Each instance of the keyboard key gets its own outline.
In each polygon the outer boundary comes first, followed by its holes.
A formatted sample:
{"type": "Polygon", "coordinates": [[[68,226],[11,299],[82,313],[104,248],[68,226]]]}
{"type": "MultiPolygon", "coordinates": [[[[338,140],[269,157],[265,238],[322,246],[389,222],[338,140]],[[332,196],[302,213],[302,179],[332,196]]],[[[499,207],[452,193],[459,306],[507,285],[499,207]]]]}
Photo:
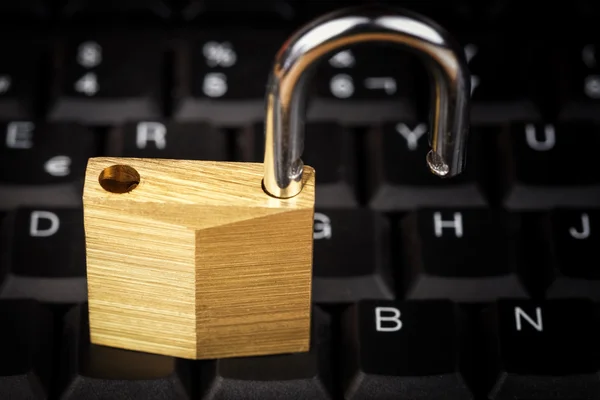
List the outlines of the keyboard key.
{"type": "Polygon", "coordinates": [[[115,398],[117,392],[119,398],[137,400],[150,399],[189,400],[189,361],[160,355],[131,351],[93,344],[90,341],[89,335],[87,302],[70,310],[65,317],[65,328],[62,343],[63,343],[60,375],[61,399],[66,400],[101,399],[115,398]]]}
{"type": "Polygon", "coordinates": [[[502,168],[499,172],[505,188],[504,203],[508,209],[543,209],[564,206],[583,207],[596,205],[600,200],[600,180],[596,173],[596,158],[595,149],[599,140],[600,125],[589,123],[571,123],[549,124],[519,123],[506,127],[500,137],[498,145],[502,152],[502,168]]]}
{"type": "Polygon", "coordinates": [[[21,0],[17,2],[2,2],[0,5],[0,12],[1,18],[14,22],[16,20],[20,21],[25,20],[34,21],[43,19],[49,16],[49,8],[45,1],[41,0],[21,0]]]}
{"type": "Polygon", "coordinates": [[[533,301],[501,300],[486,312],[484,319],[487,350],[482,356],[488,377],[484,378],[488,384],[487,398],[494,400],[509,399],[596,399],[599,387],[598,368],[595,357],[597,350],[595,335],[594,309],[591,303],[584,300],[567,300],[533,301]]]}
{"type": "Polygon", "coordinates": [[[96,140],[93,133],[80,125],[72,123],[37,123],[29,121],[0,122],[0,193],[0,208],[8,209],[21,205],[52,205],[69,206],[80,205],[84,174],[88,158],[96,154],[96,140]]]}
{"type": "Polygon", "coordinates": [[[541,116],[538,105],[542,88],[543,78],[539,76],[539,71],[544,71],[543,53],[531,42],[519,37],[518,41],[513,41],[484,34],[473,34],[472,36],[466,35],[463,39],[465,53],[471,73],[471,90],[472,98],[471,121],[475,124],[503,123],[509,120],[535,120],[541,116]]]}
{"type": "Polygon", "coordinates": [[[0,392],[3,399],[46,399],[49,392],[53,361],[52,356],[53,322],[51,313],[36,302],[28,300],[0,300],[0,307],[0,364],[0,392]]]}
{"type": "Polygon", "coordinates": [[[344,316],[343,327],[344,342],[346,346],[342,352],[342,369],[345,398],[349,400],[402,398],[419,400],[438,399],[473,399],[472,395],[466,386],[457,367],[459,359],[458,321],[451,301],[422,300],[418,301],[392,302],[388,301],[362,301],[350,308],[344,316]]]}
{"type": "Polygon", "coordinates": [[[160,0],[121,0],[117,2],[108,2],[101,0],[68,0],[61,10],[62,17],[66,19],[74,19],[78,21],[85,19],[105,20],[110,19],[127,18],[131,23],[131,20],[146,20],[154,22],[169,18],[172,14],[168,1],[160,0]]]}
{"type": "Polygon", "coordinates": [[[266,26],[271,26],[280,23],[288,22],[294,17],[295,11],[291,1],[285,0],[263,0],[259,2],[240,2],[237,0],[189,0],[187,5],[183,8],[182,14],[185,20],[206,24],[212,21],[218,21],[228,26],[236,26],[238,29],[240,25],[247,27],[258,28],[266,26]]]}
{"type": "Polygon", "coordinates": [[[548,297],[588,297],[593,300],[600,300],[600,274],[593,262],[597,251],[600,246],[600,236],[596,231],[596,227],[600,225],[600,213],[594,209],[559,209],[553,211],[548,217],[548,224],[551,230],[547,244],[550,257],[549,263],[553,271],[553,281],[546,292],[548,297]]]}
{"type": "Polygon", "coordinates": [[[559,105],[559,119],[564,120],[597,120],[598,111],[600,111],[600,65],[597,59],[597,53],[600,49],[600,43],[594,42],[594,37],[590,36],[582,40],[571,41],[557,47],[554,52],[553,69],[554,74],[562,79],[556,79],[557,88],[556,95],[559,105]]]}
{"type": "Polygon", "coordinates": [[[277,31],[252,30],[248,31],[221,31],[203,32],[180,44],[176,53],[175,100],[174,118],[179,121],[195,120],[212,122],[227,126],[232,126],[264,120],[264,98],[266,91],[265,85],[277,51],[285,39],[285,35],[277,31]]]}
{"type": "MultiPolygon", "coordinates": [[[[356,137],[354,132],[340,125],[328,122],[310,123],[305,125],[306,133],[302,158],[304,164],[313,167],[317,171],[315,203],[317,207],[354,208],[358,206],[356,179],[356,137]]],[[[263,163],[265,142],[264,135],[264,124],[256,124],[254,129],[246,130],[241,136],[238,145],[243,160],[263,163]]]]}
{"type": "Polygon", "coordinates": [[[516,216],[500,211],[493,211],[481,209],[467,209],[445,210],[423,209],[409,214],[401,220],[401,234],[403,258],[404,264],[401,268],[406,271],[406,290],[408,299],[437,298],[448,298],[456,301],[471,302],[489,301],[502,297],[513,297],[520,298],[528,296],[519,275],[519,249],[517,241],[518,221],[516,216]]]}
{"type": "Polygon", "coordinates": [[[466,170],[459,176],[449,179],[442,179],[432,174],[426,162],[426,156],[430,149],[428,137],[428,126],[425,122],[414,123],[399,122],[385,124],[368,132],[367,147],[369,206],[374,209],[387,211],[411,209],[420,206],[483,206],[487,203],[477,182],[476,172],[480,170],[479,163],[480,137],[474,132],[470,137],[470,150],[466,170]]]}
{"type": "Polygon", "coordinates": [[[29,298],[50,303],[75,303],[85,301],[87,297],[85,247],[82,210],[77,209],[46,208],[42,209],[20,208],[8,217],[10,244],[7,280],[0,291],[0,298],[29,298]]]}
{"type": "Polygon", "coordinates": [[[223,161],[229,160],[227,133],[216,129],[209,125],[201,123],[180,123],[153,121],[141,121],[137,122],[129,122],[115,129],[111,137],[109,155],[114,156],[149,158],[158,158],[223,161]]]}
{"type": "Polygon", "coordinates": [[[390,267],[390,237],[388,221],[380,214],[366,210],[338,210],[317,208],[315,212],[314,233],[313,277],[313,301],[319,303],[348,303],[363,299],[394,299],[393,282],[390,267]]]}
{"type": "Polygon", "coordinates": [[[313,323],[311,339],[311,347],[309,352],[253,357],[227,358],[205,362],[201,367],[202,399],[207,400],[244,400],[248,399],[275,400],[281,399],[298,400],[310,399],[319,400],[332,400],[331,394],[330,345],[330,317],[315,307],[313,311],[313,323]]]}
{"type": "Polygon", "coordinates": [[[307,109],[310,120],[336,120],[355,123],[368,123],[387,118],[414,118],[416,113],[414,79],[407,79],[414,75],[414,69],[424,67],[417,65],[411,55],[392,46],[384,46],[373,44],[363,44],[342,50],[320,64],[317,68],[314,79],[310,84],[314,86],[315,98],[307,109]]]}
{"type": "Polygon", "coordinates": [[[161,118],[162,106],[160,99],[163,82],[162,70],[163,66],[163,45],[160,39],[150,35],[137,37],[130,35],[120,36],[116,33],[114,37],[92,35],[76,40],[71,39],[67,42],[57,46],[55,54],[55,79],[53,83],[52,102],[49,113],[52,120],[73,120],[99,124],[119,123],[127,119],[146,119],[161,118]]]}
{"type": "Polygon", "coordinates": [[[2,50],[2,59],[0,63],[0,118],[7,119],[32,119],[35,115],[37,93],[40,89],[38,76],[40,71],[38,69],[42,60],[39,43],[31,38],[23,40],[5,40],[0,43],[2,50]]]}

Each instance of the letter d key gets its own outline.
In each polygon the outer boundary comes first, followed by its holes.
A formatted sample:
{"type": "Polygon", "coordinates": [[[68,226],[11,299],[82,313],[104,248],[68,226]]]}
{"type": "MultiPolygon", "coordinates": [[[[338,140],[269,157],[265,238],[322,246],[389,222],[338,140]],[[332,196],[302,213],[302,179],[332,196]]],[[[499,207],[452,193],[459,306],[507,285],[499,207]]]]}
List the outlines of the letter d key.
{"type": "Polygon", "coordinates": [[[439,98],[435,100],[430,141],[432,149],[426,158],[431,171],[438,176],[454,176],[462,171],[468,123],[469,77],[462,49],[452,41],[443,29],[418,15],[376,7],[359,7],[328,14],[308,24],[293,35],[277,53],[267,86],[266,101],[264,163],[244,163],[132,158],[95,158],[90,160],[86,174],[84,197],[90,336],[93,343],[190,359],[219,358],[309,351],[310,334],[315,171],[302,163],[304,107],[308,78],[318,63],[347,47],[360,43],[386,42],[421,55],[431,71],[439,98]]]}

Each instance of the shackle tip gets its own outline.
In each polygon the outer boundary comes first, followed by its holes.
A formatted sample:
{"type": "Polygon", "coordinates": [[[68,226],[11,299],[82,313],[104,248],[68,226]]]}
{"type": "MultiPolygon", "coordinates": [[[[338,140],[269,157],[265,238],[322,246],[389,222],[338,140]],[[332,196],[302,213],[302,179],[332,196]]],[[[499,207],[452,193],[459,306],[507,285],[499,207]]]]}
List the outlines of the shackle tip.
{"type": "Polygon", "coordinates": [[[442,157],[433,150],[430,150],[427,155],[426,158],[427,163],[431,172],[436,175],[440,177],[447,177],[450,171],[449,165],[444,161],[442,157]]]}

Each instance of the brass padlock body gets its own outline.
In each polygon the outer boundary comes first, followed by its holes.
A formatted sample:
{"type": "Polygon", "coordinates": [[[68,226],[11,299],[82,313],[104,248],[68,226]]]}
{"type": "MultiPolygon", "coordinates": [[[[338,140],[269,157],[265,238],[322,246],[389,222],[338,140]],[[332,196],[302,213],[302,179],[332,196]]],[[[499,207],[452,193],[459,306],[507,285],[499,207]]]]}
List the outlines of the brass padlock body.
{"type": "Polygon", "coordinates": [[[261,186],[264,170],[263,163],[247,163],[121,158],[92,158],[88,164],[83,195],[91,342],[96,344],[190,359],[218,358],[309,351],[315,172],[311,167],[304,166],[304,187],[299,195],[289,199],[277,199],[266,195],[261,186]]]}

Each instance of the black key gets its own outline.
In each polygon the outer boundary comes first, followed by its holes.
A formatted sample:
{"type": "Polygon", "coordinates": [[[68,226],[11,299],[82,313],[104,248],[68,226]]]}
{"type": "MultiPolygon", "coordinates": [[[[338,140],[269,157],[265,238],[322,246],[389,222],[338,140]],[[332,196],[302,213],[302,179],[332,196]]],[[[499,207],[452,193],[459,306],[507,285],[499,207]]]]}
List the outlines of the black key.
{"type": "Polygon", "coordinates": [[[4,19],[8,22],[12,22],[26,20],[32,21],[44,19],[49,16],[50,11],[49,4],[43,0],[21,0],[17,2],[0,2],[0,18],[4,19]]]}
{"type": "Polygon", "coordinates": [[[52,120],[79,120],[91,123],[118,123],[128,119],[151,119],[160,118],[162,113],[160,98],[163,81],[162,71],[163,65],[163,43],[160,38],[152,35],[133,36],[129,33],[115,33],[114,36],[105,36],[89,35],[78,40],[72,39],[57,46],[55,54],[55,75],[53,84],[51,105],[49,115],[52,120]]]}
{"type": "Polygon", "coordinates": [[[547,243],[550,256],[549,263],[553,273],[553,281],[546,292],[549,297],[588,297],[593,300],[600,300],[600,274],[593,261],[600,245],[600,236],[596,231],[596,227],[600,225],[600,213],[595,209],[559,209],[554,211],[548,216],[549,221],[550,233],[547,243]]]}
{"type": "Polygon", "coordinates": [[[154,21],[154,22],[169,18],[172,14],[168,1],[160,0],[121,0],[117,2],[108,2],[100,0],[68,0],[61,10],[62,17],[68,19],[74,19],[80,21],[83,19],[100,19],[105,21],[109,19],[113,21],[120,18],[154,21]]]}
{"type": "Polygon", "coordinates": [[[319,303],[337,303],[352,302],[362,299],[394,299],[393,282],[390,269],[389,226],[387,219],[378,213],[366,210],[337,210],[316,208],[314,219],[313,292],[313,301],[319,303]]]}
{"type": "Polygon", "coordinates": [[[8,275],[5,283],[0,292],[0,298],[29,298],[50,303],[74,303],[85,301],[87,297],[85,246],[82,211],[78,209],[44,209],[20,208],[7,218],[7,226],[9,237],[9,250],[8,275]]]}
{"type": "Polygon", "coordinates": [[[518,123],[505,128],[500,137],[499,147],[502,151],[503,167],[499,172],[505,188],[504,203],[506,207],[513,209],[542,209],[563,206],[583,207],[596,205],[600,200],[600,180],[595,172],[596,166],[595,148],[599,142],[600,125],[588,123],[535,124],[530,123],[518,123]]]}
{"type": "Polygon", "coordinates": [[[416,63],[409,53],[390,46],[382,46],[373,43],[354,46],[349,49],[343,49],[318,66],[314,79],[310,84],[314,88],[315,98],[311,98],[307,112],[310,120],[334,120],[355,123],[368,123],[393,118],[414,118],[416,114],[415,93],[415,79],[411,79],[415,70],[424,67],[416,63]]]}
{"type": "Polygon", "coordinates": [[[244,400],[248,399],[275,400],[283,399],[296,400],[312,399],[317,400],[323,399],[327,400],[331,399],[330,340],[330,317],[318,309],[313,308],[311,347],[309,352],[253,357],[227,358],[204,362],[201,368],[202,400],[244,400]]]}
{"type": "Polygon", "coordinates": [[[247,27],[259,28],[289,21],[295,16],[293,1],[281,0],[263,0],[259,2],[240,2],[236,0],[190,0],[182,11],[183,17],[187,20],[192,20],[196,23],[210,24],[212,22],[219,21],[219,25],[234,26],[238,27],[242,24],[247,27]]]}
{"type": "Polygon", "coordinates": [[[48,395],[52,369],[53,318],[51,313],[36,302],[29,300],[0,300],[0,355],[0,391],[2,398],[14,400],[46,399],[48,395]]]}
{"type": "Polygon", "coordinates": [[[11,119],[32,119],[35,115],[37,92],[43,88],[38,87],[39,81],[39,67],[42,60],[39,43],[31,38],[16,40],[0,42],[3,54],[0,64],[0,118],[11,119]]]}
{"type": "Polygon", "coordinates": [[[488,383],[487,398],[495,400],[522,399],[540,400],[553,399],[596,399],[600,384],[597,373],[598,367],[595,357],[597,351],[593,304],[589,301],[571,299],[573,300],[553,300],[540,302],[511,300],[501,300],[489,310],[484,317],[487,348],[483,358],[487,377],[482,379],[488,383]]]}
{"type": "Polygon", "coordinates": [[[537,49],[535,44],[519,36],[517,40],[495,37],[487,35],[475,34],[463,38],[465,53],[471,74],[471,86],[472,100],[471,119],[474,124],[502,123],[508,120],[534,120],[540,117],[540,113],[538,105],[541,92],[540,87],[543,80],[538,73],[545,70],[546,65],[543,61],[541,51],[537,49]]]}
{"type": "Polygon", "coordinates": [[[341,363],[344,382],[345,399],[351,400],[411,398],[416,400],[423,399],[473,399],[457,367],[459,359],[459,326],[453,303],[443,300],[421,300],[400,302],[378,301],[362,301],[350,308],[344,317],[343,331],[345,347],[342,353],[343,358],[341,363]]]}
{"type": "Polygon", "coordinates": [[[285,35],[277,31],[253,30],[248,31],[231,30],[223,31],[203,32],[180,44],[176,56],[175,118],[180,121],[197,120],[213,122],[228,126],[233,126],[250,122],[261,121],[264,117],[264,98],[266,91],[266,83],[277,51],[285,39],[285,35]]]}
{"type": "Polygon", "coordinates": [[[426,156],[430,149],[428,138],[428,124],[423,122],[416,123],[398,122],[388,123],[369,131],[367,139],[369,207],[379,210],[396,210],[411,209],[417,206],[480,206],[487,203],[478,185],[476,173],[479,169],[479,159],[480,137],[476,134],[471,134],[469,140],[470,151],[468,151],[467,167],[462,174],[450,179],[441,179],[432,173],[426,163],[426,156]]]}
{"type": "Polygon", "coordinates": [[[114,156],[149,158],[189,159],[222,161],[229,160],[228,149],[227,133],[216,129],[208,124],[198,123],[180,123],[153,121],[140,121],[138,122],[129,122],[114,130],[112,135],[109,153],[114,156]]]}
{"type": "Polygon", "coordinates": [[[597,57],[600,50],[600,43],[594,41],[594,35],[582,40],[570,41],[561,46],[557,46],[554,52],[553,69],[555,76],[561,78],[556,80],[557,89],[556,94],[559,105],[559,118],[563,120],[597,120],[600,109],[600,61],[597,57]]]}
{"type": "Polygon", "coordinates": [[[92,344],[89,335],[87,302],[81,306],[74,307],[65,317],[65,323],[60,374],[61,400],[77,400],[118,398],[137,400],[155,399],[160,400],[190,400],[189,387],[189,363],[185,360],[159,355],[132,351],[92,344]]]}
{"type": "Polygon", "coordinates": [[[401,236],[403,248],[404,262],[403,268],[406,272],[407,294],[408,298],[445,298],[467,302],[489,301],[501,297],[523,297],[527,295],[520,278],[519,248],[517,244],[518,221],[517,216],[500,211],[477,209],[436,210],[423,209],[407,215],[401,222],[401,236]]]}
{"type": "Polygon", "coordinates": [[[8,209],[21,205],[62,205],[67,206],[80,205],[84,174],[88,158],[94,156],[96,151],[96,140],[93,133],[80,125],[72,123],[38,124],[31,121],[11,121],[9,122],[0,122],[0,189],[0,208],[8,209]]]}
{"type": "MultiPolygon", "coordinates": [[[[340,125],[329,122],[321,123],[309,123],[305,125],[306,133],[302,157],[303,163],[316,169],[316,206],[321,207],[349,208],[358,206],[355,166],[356,138],[355,133],[340,125]]],[[[245,143],[240,144],[243,160],[258,162],[264,162],[264,124],[257,124],[252,131],[248,130],[243,135],[241,140],[245,143]]]]}

